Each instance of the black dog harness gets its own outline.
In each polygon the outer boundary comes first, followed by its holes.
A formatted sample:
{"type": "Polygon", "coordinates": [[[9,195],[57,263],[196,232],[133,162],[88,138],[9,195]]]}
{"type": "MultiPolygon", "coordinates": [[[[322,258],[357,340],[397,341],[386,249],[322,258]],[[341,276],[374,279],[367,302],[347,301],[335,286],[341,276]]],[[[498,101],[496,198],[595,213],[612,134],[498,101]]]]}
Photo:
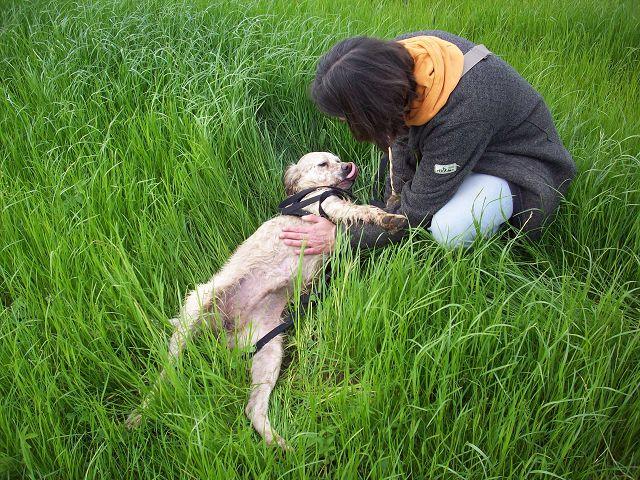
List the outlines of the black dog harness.
{"type": "Polygon", "coordinates": [[[353,194],[347,190],[333,186],[323,186],[308,188],[288,197],[278,205],[281,215],[291,215],[300,217],[312,214],[303,208],[317,202],[320,215],[325,218],[329,218],[321,205],[323,201],[332,196],[336,196],[343,199],[354,199],[353,194]],[[306,196],[315,191],[322,189],[327,189],[317,195],[305,199],[306,196]]]}
{"type": "MultiPolygon", "coordinates": [[[[347,190],[332,186],[320,186],[306,189],[288,197],[280,203],[278,207],[282,215],[290,215],[300,217],[312,214],[304,208],[318,201],[318,207],[320,215],[325,218],[329,218],[322,207],[322,202],[331,196],[335,196],[343,199],[354,198],[353,194],[347,190]],[[325,190],[317,195],[307,198],[305,197],[315,191],[321,189],[325,190]]],[[[289,308],[283,319],[283,322],[278,325],[257,341],[250,352],[247,355],[251,357],[261,350],[266,344],[278,335],[284,332],[294,326],[293,309],[289,308]]],[[[309,305],[316,302],[319,298],[318,292],[311,292],[300,295],[298,313],[299,317],[305,316],[309,305]]],[[[324,278],[325,284],[328,284],[331,277],[329,265],[327,264],[324,269],[324,278]]]]}

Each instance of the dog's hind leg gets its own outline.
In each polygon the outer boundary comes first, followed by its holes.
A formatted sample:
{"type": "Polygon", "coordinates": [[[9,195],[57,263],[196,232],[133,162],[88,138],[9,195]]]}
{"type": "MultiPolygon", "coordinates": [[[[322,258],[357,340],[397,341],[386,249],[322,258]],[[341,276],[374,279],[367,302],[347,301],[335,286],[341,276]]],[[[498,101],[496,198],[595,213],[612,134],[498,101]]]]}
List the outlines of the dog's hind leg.
{"type": "MultiPolygon", "coordinates": [[[[282,448],[287,448],[285,440],[272,430],[268,415],[269,398],[278,378],[283,356],[282,338],[279,334],[254,355],[251,369],[252,387],[248,403],[245,410],[247,416],[256,430],[265,440],[270,445],[276,443],[282,448]]],[[[268,330],[261,333],[266,334],[268,330]]]]}
{"type": "MultiPolygon", "coordinates": [[[[197,331],[202,323],[204,312],[211,310],[214,298],[214,280],[200,285],[188,295],[178,316],[170,321],[175,328],[169,343],[169,359],[172,364],[176,361],[184,349],[187,343],[197,331]]],[[[127,428],[133,428],[139,425],[143,412],[148,406],[157,392],[160,382],[162,382],[166,375],[166,369],[163,369],[152,388],[143,401],[140,407],[129,415],[126,421],[127,428]]]]}
{"type": "Polygon", "coordinates": [[[202,323],[203,319],[203,313],[210,311],[213,307],[214,299],[214,288],[217,293],[218,289],[214,285],[214,280],[200,285],[188,295],[178,316],[170,321],[176,327],[169,344],[169,353],[172,359],[177,359],[184,349],[187,343],[202,323]]]}

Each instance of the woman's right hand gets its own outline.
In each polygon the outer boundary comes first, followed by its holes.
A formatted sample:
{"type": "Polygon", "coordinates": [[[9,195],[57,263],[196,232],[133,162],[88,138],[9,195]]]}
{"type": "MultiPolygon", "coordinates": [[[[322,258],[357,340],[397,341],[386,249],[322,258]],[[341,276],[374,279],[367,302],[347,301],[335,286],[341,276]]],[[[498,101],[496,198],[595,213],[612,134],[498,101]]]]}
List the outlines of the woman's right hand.
{"type": "Polygon", "coordinates": [[[280,235],[280,239],[288,246],[296,247],[294,254],[299,255],[304,245],[304,255],[314,255],[324,253],[331,253],[335,247],[336,225],[329,220],[315,215],[306,215],[300,218],[309,224],[308,226],[292,227],[284,227],[280,235]]]}

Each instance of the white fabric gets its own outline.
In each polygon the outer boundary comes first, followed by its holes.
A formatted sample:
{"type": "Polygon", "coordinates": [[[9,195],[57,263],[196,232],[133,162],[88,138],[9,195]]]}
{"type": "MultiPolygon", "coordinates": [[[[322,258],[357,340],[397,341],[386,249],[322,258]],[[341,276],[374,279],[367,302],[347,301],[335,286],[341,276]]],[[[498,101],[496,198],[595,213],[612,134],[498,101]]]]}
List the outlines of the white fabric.
{"type": "Polygon", "coordinates": [[[501,178],[489,175],[476,173],[470,173],[464,180],[455,194],[433,217],[429,230],[437,242],[447,247],[467,246],[471,244],[478,234],[487,237],[494,235],[500,227],[504,223],[510,218],[513,212],[513,202],[511,192],[507,181],[501,178]]]}

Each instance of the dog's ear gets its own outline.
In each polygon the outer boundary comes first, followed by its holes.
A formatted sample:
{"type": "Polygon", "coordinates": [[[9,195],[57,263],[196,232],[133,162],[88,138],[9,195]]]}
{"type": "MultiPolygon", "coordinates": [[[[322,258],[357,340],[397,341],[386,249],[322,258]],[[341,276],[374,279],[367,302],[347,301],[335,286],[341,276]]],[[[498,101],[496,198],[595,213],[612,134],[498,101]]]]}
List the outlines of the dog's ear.
{"type": "Polygon", "coordinates": [[[298,183],[300,179],[300,173],[297,167],[297,164],[292,164],[286,168],[283,177],[283,181],[285,189],[285,193],[288,195],[292,195],[296,192],[298,183]]]}

